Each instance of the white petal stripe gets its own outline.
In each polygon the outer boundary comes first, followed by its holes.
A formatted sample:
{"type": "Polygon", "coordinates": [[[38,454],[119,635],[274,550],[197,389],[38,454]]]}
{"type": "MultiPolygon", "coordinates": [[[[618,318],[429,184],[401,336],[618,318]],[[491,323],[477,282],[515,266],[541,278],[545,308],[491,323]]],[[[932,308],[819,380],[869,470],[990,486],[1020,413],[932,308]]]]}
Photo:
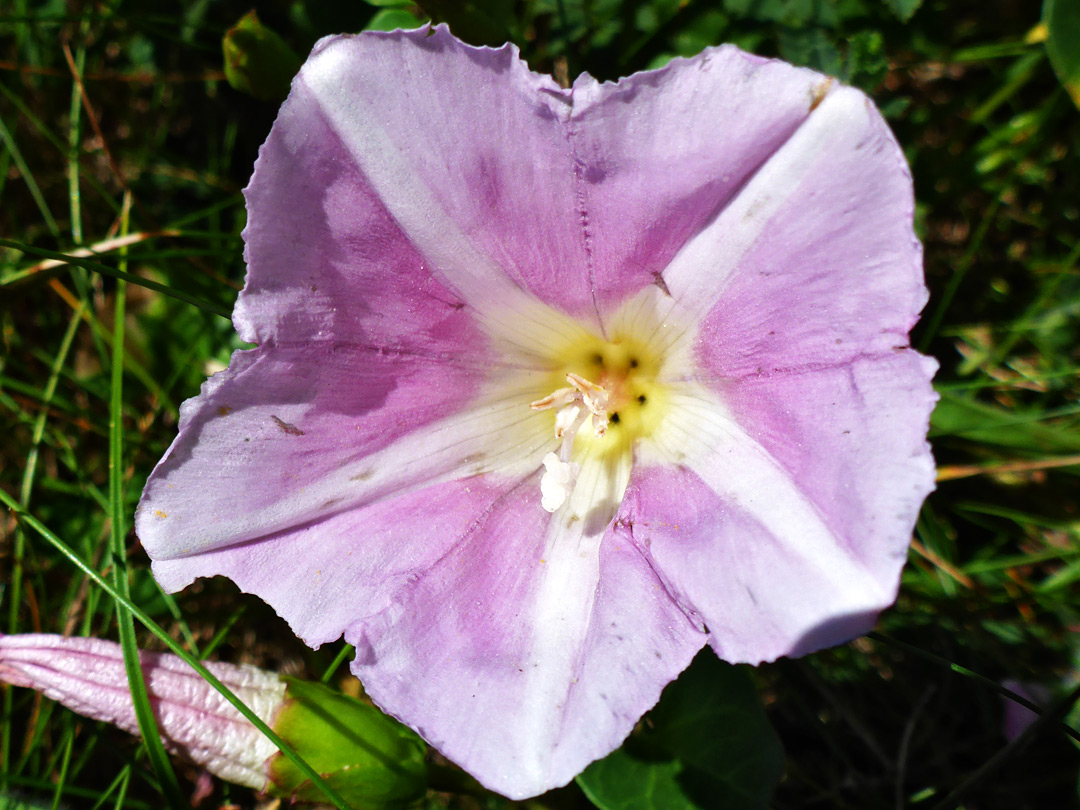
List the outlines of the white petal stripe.
{"type": "Polygon", "coordinates": [[[798,190],[800,185],[818,166],[818,155],[828,151],[851,152],[866,138],[871,114],[870,102],[862,93],[851,88],[839,87],[830,92],[789,139],[767,160],[738,194],[711,223],[686,243],[661,274],[674,300],[679,322],[689,325],[698,323],[706,310],[718,300],[745,255],[759,238],[780,207],[798,190]]]}
{"type": "MultiPolygon", "coordinates": [[[[200,534],[175,543],[175,552],[157,559],[172,559],[253,540],[352,508],[356,508],[442,482],[493,472],[521,478],[537,470],[552,444],[549,421],[527,406],[535,394],[531,389],[526,394],[507,385],[482,396],[469,407],[397,439],[376,452],[347,461],[328,475],[296,489],[270,506],[254,511],[239,510],[227,517],[208,522],[191,521],[200,527],[200,534]]],[[[170,504],[167,489],[159,504],[162,521],[175,520],[185,512],[182,503],[170,504]]],[[[267,413],[267,424],[274,417],[267,413]]]]}
{"type": "Polygon", "coordinates": [[[798,555],[808,567],[819,570],[824,580],[838,583],[846,595],[845,602],[848,609],[879,609],[893,598],[848,550],[845,540],[831,530],[818,510],[771,454],[739,426],[716,397],[701,387],[689,384],[670,393],[670,410],[654,438],[656,449],[671,462],[685,466],[698,475],[719,497],[751,515],[792,554],[798,555]]]}
{"type": "MultiPolygon", "coordinates": [[[[497,264],[477,249],[414,169],[408,157],[380,125],[380,110],[367,94],[350,91],[350,84],[357,79],[350,40],[342,39],[327,45],[307,62],[300,77],[319,104],[323,114],[406,236],[430,262],[432,272],[445,284],[455,290],[476,313],[487,331],[524,355],[533,355],[538,347],[579,340],[587,333],[571,319],[554,312],[517,286],[497,264]]],[[[363,77],[376,82],[380,77],[363,77]]]]}

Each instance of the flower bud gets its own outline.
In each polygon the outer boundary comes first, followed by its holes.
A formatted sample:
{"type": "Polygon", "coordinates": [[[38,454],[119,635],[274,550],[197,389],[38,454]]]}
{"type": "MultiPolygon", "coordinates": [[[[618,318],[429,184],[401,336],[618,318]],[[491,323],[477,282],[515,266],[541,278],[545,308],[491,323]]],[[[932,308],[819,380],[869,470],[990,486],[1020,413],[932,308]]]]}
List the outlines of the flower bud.
{"type": "MultiPolygon", "coordinates": [[[[348,803],[376,810],[402,807],[422,796],[426,788],[425,745],[412,732],[369,705],[320,684],[291,679],[251,666],[209,662],[204,665],[295,749],[348,803]]],[[[325,802],[323,795],[276,747],[179,656],[141,651],[140,660],[151,704],[166,748],[223,779],[297,802],[325,802]]],[[[8,636],[0,635],[0,682],[35,689],[79,714],[115,725],[136,735],[139,731],[120,645],[94,638],[71,638],[42,634],[8,636]]]]}

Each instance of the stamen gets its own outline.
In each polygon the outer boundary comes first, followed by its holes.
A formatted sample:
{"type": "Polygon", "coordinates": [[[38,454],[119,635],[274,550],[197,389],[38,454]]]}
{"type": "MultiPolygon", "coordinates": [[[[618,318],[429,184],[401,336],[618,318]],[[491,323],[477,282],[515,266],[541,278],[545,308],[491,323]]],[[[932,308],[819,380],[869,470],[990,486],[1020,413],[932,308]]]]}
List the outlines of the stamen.
{"type": "Polygon", "coordinates": [[[544,410],[558,408],[555,421],[555,438],[561,440],[559,454],[549,453],[542,459],[546,470],[541,481],[542,507],[549,512],[556,512],[567,499],[574,486],[580,467],[570,461],[573,443],[578,431],[591,414],[594,435],[599,438],[605,435],[609,421],[607,407],[611,397],[606,389],[576,374],[569,373],[565,376],[571,387],[558,389],[547,396],[530,404],[533,410],[544,410]]]}

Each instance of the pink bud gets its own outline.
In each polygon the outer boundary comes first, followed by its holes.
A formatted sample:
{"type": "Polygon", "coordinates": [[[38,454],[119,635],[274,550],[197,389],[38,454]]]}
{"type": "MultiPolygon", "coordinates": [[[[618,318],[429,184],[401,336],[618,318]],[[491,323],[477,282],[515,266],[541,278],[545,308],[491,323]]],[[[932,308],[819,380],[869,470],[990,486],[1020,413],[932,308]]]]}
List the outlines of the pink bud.
{"type": "MultiPolygon", "coordinates": [[[[257,789],[265,789],[268,781],[266,762],[278,749],[178,656],[141,651],[140,658],[150,700],[166,747],[223,779],[257,789]]],[[[0,682],[35,689],[79,714],[109,722],[133,734],[139,734],[121,648],[117,643],[91,638],[65,638],[57,635],[31,634],[0,637],[0,682]]],[[[207,663],[207,668],[249,706],[262,719],[269,724],[284,701],[285,683],[274,673],[246,665],[207,663]]]]}

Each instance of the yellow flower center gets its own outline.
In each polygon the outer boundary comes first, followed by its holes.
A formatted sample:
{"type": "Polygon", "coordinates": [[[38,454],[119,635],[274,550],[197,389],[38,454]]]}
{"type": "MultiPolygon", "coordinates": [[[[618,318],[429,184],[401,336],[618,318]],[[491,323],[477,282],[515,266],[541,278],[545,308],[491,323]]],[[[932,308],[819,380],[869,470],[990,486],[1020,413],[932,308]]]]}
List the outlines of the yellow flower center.
{"type": "MultiPolygon", "coordinates": [[[[665,335],[668,325],[655,319],[655,307],[643,308],[638,300],[623,308],[611,324],[610,336],[603,338],[579,329],[562,346],[548,346],[548,370],[538,381],[544,396],[529,403],[533,410],[547,412],[551,431],[559,444],[543,458],[544,474],[541,483],[542,505],[548,512],[556,512],[571,498],[581,479],[590,481],[584,494],[602,492],[616,505],[628,480],[637,442],[650,437],[661,424],[669,396],[668,387],[660,381],[665,373],[670,373],[670,348],[665,335]]],[[[586,505],[578,502],[572,510],[586,505]]]]}
{"type": "Polygon", "coordinates": [[[606,456],[630,451],[637,440],[651,435],[658,425],[663,411],[664,388],[655,381],[661,362],[645,343],[630,336],[616,336],[610,341],[591,335],[556,359],[557,368],[547,380],[548,390],[552,391],[567,387],[567,375],[574,375],[603,389],[607,396],[605,406],[607,424],[604,432],[582,429],[574,443],[574,455],[606,456]]]}

